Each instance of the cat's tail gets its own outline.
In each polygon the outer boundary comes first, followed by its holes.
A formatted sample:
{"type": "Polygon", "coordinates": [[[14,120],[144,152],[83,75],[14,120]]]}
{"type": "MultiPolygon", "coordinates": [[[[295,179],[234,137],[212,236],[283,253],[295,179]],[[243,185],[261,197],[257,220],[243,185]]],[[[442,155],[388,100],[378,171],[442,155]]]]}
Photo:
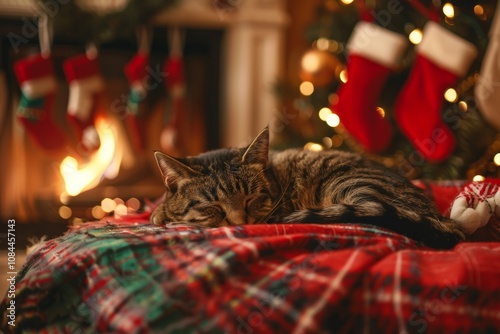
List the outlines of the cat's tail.
{"type": "Polygon", "coordinates": [[[281,221],[287,223],[316,223],[321,224],[344,223],[353,223],[373,225],[389,229],[434,248],[447,249],[451,248],[459,242],[464,240],[465,236],[460,227],[459,223],[451,219],[432,213],[420,216],[413,212],[397,212],[393,207],[374,202],[368,202],[360,205],[345,204],[341,203],[322,208],[299,210],[282,218],[281,221]]]}

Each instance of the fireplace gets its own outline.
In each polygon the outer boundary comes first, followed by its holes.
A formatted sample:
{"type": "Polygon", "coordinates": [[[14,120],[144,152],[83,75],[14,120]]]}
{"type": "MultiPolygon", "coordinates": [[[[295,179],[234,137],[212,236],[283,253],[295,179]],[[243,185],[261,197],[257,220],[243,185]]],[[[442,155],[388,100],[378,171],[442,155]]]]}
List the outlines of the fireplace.
{"type": "MultiPolygon", "coordinates": [[[[10,32],[22,33],[24,18],[32,18],[35,2],[26,0],[17,2],[0,0],[1,59],[0,86],[1,129],[0,144],[4,160],[0,168],[0,178],[2,182],[0,210],[3,220],[12,219],[39,227],[45,223],[55,223],[59,226],[93,219],[117,212],[140,210],[146,199],[156,199],[164,190],[151,151],[162,148],[159,141],[163,127],[168,123],[169,100],[162,83],[152,90],[148,100],[147,143],[141,153],[134,149],[122,116],[113,106],[123,93],[130,90],[122,69],[138,49],[133,42],[116,40],[99,47],[99,64],[107,87],[102,103],[106,117],[98,122],[103,129],[112,129],[112,133],[101,132],[101,141],[107,134],[114,149],[112,162],[115,166],[79,191],[70,192],[64,178],[62,161],[71,161],[76,171],[88,161],[78,161],[74,143],[58,153],[48,154],[35,146],[15,118],[15,111],[19,100],[20,90],[12,69],[12,64],[37,49],[38,37],[32,37],[15,52],[6,34],[10,32]]],[[[225,1],[232,6],[220,6],[216,0],[182,0],[175,7],[157,14],[150,22],[154,30],[150,66],[154,68],[161,65],[168,54],[167,31],[174,26],[180,26],[185,32],[184,59],[190,112],[185,131],[190,136],[184,137],[184,150],[186,154],[196,154],[204,150],[247,143],[264,126],[269,123],[278,106],[271,87],[282,71],[284,35],[287,22],[283,0],[257,0],[225,1]]],[[[82,52],[82,46],[56,36],[52,50],[58,81],[55,114],[56,123],[71,137],[66,118],[68,99],[68,86],[61,69],[63,60],[82,52]]],[[[81,174],[75,174],[71,179],[78,180],[81,174]]]]}

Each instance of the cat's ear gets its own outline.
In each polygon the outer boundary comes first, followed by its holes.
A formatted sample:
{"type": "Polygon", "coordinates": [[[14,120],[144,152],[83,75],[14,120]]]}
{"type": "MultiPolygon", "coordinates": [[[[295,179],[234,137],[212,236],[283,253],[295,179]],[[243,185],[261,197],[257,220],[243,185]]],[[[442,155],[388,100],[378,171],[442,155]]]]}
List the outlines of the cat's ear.
{"type": "Polygon", "coordinates": [[[164,183],[170,191],[174,192],[178,187],[179,183],[192,177],[200,175],[200,173],[194,170],[179,160],[166,154],[162,153],[158,151],[155,151],[154,155],[162,176],[164,183]]]}
{"type": "Polygon", "coordinates": [[[267,165],[269,157],[269,129],[270,128],[266,127],[258,134],[247,148],[245,152],[242,157],[242,163],[258,164],[267,165]]]}

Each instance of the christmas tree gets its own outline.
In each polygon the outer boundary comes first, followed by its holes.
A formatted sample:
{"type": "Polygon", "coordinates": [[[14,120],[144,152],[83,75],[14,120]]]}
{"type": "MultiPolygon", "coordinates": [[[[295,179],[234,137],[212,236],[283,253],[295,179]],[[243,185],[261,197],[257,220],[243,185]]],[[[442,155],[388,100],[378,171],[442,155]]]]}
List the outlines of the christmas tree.
{"type": "MultiPolygon", "coordinates": [[[[492,102],[480,97],[481,82],[487,58],[496,59],[493,48],[494,31],[500,30],[499,15],[495,14],[497,1],[474,3],[430,1],[377,1],[325,0],[318,9],[316,20],[304,33],[312,48],[302,56],[299,87],[283,84],[279,91],[290,116],[288,130],[278,133],[277,145],[290,142],[315,150],[331,148],[362,152],[410,178],[451,179],[498,177],[500,173],[500,138],[497,134],[494,111],[489,111],[492,102]]],[[[495,78],[489,78],[489,84],[482,85],[487,97],[494,97],[495,78]]]]}

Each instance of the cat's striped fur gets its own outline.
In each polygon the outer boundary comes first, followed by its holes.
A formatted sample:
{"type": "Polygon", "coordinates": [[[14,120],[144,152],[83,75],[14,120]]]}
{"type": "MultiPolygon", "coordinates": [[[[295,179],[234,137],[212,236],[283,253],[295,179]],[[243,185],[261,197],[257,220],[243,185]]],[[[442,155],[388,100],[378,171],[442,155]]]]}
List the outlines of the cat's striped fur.
{"type": "Polygon", "coordinates": [[[153,223],[186,223],[206,227],[277,222],[352,223],[372,224],[390,229],[434,247],[450,248],[465,237],[456,222],[439,214],[433,202],[420,190],[403,177],[375,162],[356,154],[331,150],[316,152],[294,149],[279,152],[269,151],[269,132],[266,127],[248,147],[222,149],[183,159],[177,159],[159,152],[155,155],[166,185],[165,201],[155,209],[151,217],[153,223]]]}

